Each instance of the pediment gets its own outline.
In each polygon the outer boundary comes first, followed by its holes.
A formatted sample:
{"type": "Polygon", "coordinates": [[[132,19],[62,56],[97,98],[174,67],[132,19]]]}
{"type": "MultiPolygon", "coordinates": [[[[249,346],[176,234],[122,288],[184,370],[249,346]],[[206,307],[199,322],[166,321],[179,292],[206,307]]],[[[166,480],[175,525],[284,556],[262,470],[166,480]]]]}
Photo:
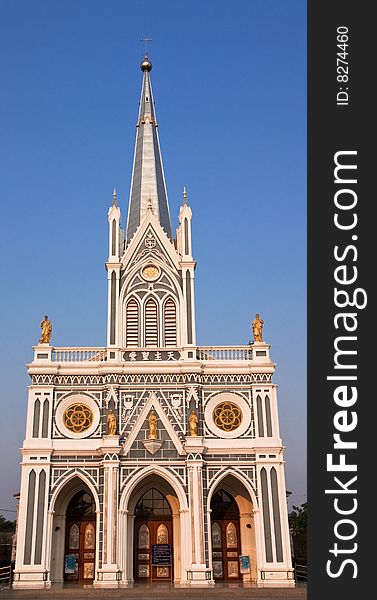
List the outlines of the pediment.
{"type": "MultiPolygon", "coordinates": [[[[158,418],[158,422],[160,423],[160,432],[157,425],[157,436],[156,441],[161,441],[161,435],[162,427],[173,444],[179,455],[184,455],[185,451],[183,445],[178,436],[165,411],[161,405],[159,400],[155,392],[151,392],[149,397],[139,415],[138,419],[132,429],[124,444],[124,453],[127,454],[129,452],[142,429],[146,429],[146,423],[152,410],[154,410],[158,418]]],[[[143,439],[147,440],[149,436],[145,436],[143,439]]]]}
{"type": "Polygon", "coordinates": [[[123,267],[129,269],[138,263],[151,259],[167,264],[171,269],[179,270],[179,257],[173,244],[164,231],[155,215],[150,210],[144,220],[136,231],[121,260],[123,267]]]}

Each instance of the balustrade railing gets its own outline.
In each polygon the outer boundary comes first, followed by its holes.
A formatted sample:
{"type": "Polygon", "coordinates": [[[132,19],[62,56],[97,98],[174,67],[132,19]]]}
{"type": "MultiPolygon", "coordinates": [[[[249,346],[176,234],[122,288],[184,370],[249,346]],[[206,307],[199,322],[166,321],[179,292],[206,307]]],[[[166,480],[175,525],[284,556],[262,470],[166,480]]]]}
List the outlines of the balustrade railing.
{"type": "Polygon", "coordinates": [[[197,358],[200,360],[216,360],[227,361],[252,360],[252,350],[250,346],[207,346],[205,347],[197,347],[197,358]]]}
{"type": "Polygon", "coordinates": [[[83,362],[87,361],[94,362],[101,362],[106,360],[107,356],[107,352],[106,348],[86,347],[58,347],[53,349],[52,354],[52,362],[83,362]]]}
{"type": "MultiPolygon", "coordinates": [[[[102,362],[107,361],[108,348],[100,347],[53,347],[50,359],[54,362],[64,363],[91,362],[102,362]]],[[[252,360],[252,348],[249,346],[201,346],[195,348],[195,356],[197,360],[204,361],[248,361],[252,360]]],[[[136,362],[151,360],[178,360],[183,354],[182,349],[168,348],[127,348],[121,349],[119,357],[122,360],[129,360],[136,362]]]]}

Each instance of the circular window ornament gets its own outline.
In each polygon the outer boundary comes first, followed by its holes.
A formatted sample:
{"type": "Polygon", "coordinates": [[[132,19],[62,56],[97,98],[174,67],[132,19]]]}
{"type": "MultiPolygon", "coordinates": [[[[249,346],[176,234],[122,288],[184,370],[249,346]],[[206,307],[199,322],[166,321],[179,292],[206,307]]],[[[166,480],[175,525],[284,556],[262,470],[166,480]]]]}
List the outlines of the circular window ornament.
{"type": "Polygon", "coordinates": [[[242,412],[239,406],[229,401],[227,402],[223,402],[217,405],[214,410],[212,415],[215,425],[220,429],[226,432],[230,432],[236,429],[241,425],[242,419],[242,412]]]}
{"type": "Polygon", "coordinates": [[[90,428],[93,422],[93,413],[91,409],[84,404],[76,403],[69,406],[64,412],[63,417],[63,421],[66,428],[70,431],[74,433],[80,433],[84,432],[90,428]]]}
{"type": "Polygon", "coordinates": [[[56,409],[55,419],[55,423],[59,431],[64,437],[74,439],[81,439],[90,437],[97,431],[100,421],[100,411],[97,402],[87,394],[75,394],[61,399],[56,409]]]}
{"type": "Polygon", "coordinates": [[[148,265],[142,269],[142,276],[145,280],[149,281],[153,281],[157,280],[160,275],[160,269],[155,265],[148,265]]]}
{"type": "Polygon", "coordinates": [[[233,439],[238,438],[246,433],[250,426],[251,420],[251,408],[248,402],[241,396],[232,392],[223,392],[219,393],[214,393],[206,403],[204,411],[205,425],[212,434],[221,439],[233,439]]]}

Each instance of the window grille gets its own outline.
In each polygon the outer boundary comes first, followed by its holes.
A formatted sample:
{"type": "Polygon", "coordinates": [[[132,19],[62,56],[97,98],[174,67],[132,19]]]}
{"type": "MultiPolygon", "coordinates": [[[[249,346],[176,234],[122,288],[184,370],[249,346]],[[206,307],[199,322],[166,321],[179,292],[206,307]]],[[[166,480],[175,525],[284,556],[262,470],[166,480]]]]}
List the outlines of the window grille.
{"type": "Polygon", "coordinates": [[[168,347],[177,346],[177,336],[176,313],[176,307],[174,301],[170,298],[165,302],[164,311],[164,326],[165,346],[168,347]]]}
{"type": "Polygon", "coordinates": [[[137,302],[135,299],[131,299],[127,304],[126,315],[126,343],[127,347],[135,347],[139,346],[139,307],[137,302]]]}
{"type": "Polygon", "coordinates": [[[157,309],[157,305],[155,301],[151,298],[146,302],[145,309],[145,347],[158,347],[158,328],[157,309]]]}

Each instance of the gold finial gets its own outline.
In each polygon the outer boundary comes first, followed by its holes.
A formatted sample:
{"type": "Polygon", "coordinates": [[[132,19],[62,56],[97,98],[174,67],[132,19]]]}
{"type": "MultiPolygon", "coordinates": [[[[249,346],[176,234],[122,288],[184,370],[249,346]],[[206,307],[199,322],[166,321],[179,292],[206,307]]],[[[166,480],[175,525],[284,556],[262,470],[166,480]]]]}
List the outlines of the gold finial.
{"type": "Polygon", "coordinates": [[[263,326],[264,321],[261,319],[259,314],[257,313],[255,316],[255,318],[252,323],[252,330],[254,338],[254,342],[262,342],[263,338],[262,334],[263,326]]]}
{"type": "Polygon", "coordinates": [[[183,194],[184,204],[187,204],[187,192],[185,186],[184,186],[183,190],[183,194]]]}
{"type": "Polygon", "coordinates": [[[52,325],[50,321],[49,320],[47,315],[45,315],[43,320],[41,321],[40,325],[42,332],[42,334],[39,341],[40,344],[45,343],[49,344],[50,342],[52,331],[52,325]]]}
{"type": "Polygon", "coordinates": [[[113,194],[113,206],[117,206],[117,197],[116,190],[114,187],[113,194]]]}

